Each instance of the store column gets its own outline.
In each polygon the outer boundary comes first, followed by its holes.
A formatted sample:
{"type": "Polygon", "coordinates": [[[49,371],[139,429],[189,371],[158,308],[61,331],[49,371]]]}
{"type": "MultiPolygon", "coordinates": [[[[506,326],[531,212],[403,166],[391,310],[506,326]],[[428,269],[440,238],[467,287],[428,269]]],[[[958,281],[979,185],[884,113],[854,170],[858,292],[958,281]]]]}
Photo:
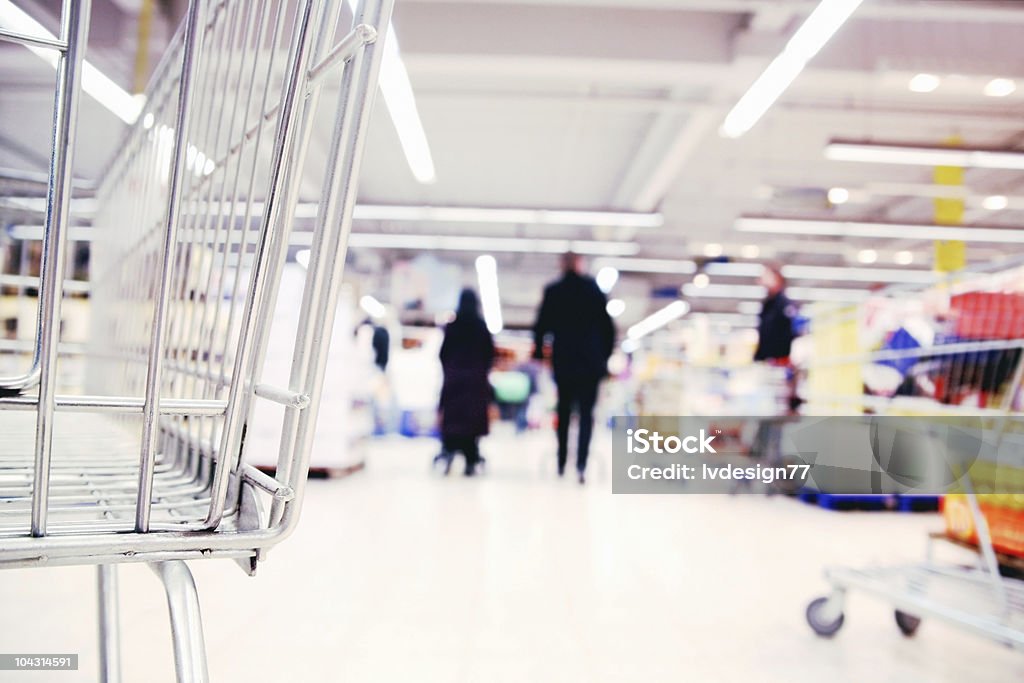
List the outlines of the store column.
{"type": "MultiPolygon", "coordinates": [[[[940,166],[935,168],[933,178],[935,185],[950,188],[947,196],[937,195],[934,201],[934,219],[936,225],[947,226],[962,225],[965,207],[963,188],[964,168],[954,166],[940,166]]],[[[941,273],[950,273],[963,269],[966,265],[966,243],[961,240],[936,240],[934,244],[934,269],[941,273]]],[[[959,144],[959,139],[952,139],[946,143],[953,147],[959,144]]]]}

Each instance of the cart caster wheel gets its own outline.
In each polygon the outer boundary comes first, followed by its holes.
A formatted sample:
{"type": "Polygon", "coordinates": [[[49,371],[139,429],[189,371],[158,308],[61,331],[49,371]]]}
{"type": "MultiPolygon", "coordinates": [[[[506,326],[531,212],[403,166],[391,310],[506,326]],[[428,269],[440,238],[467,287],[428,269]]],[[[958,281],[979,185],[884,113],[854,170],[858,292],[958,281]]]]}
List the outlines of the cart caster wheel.
{"type": "Polygon", "coordinates": [[[830,637],[840,630],[844,622],[844,615],[841,613],[835,618],[830,621],[824,621],[821,614],[822,610],[829,600],[829,597],[819,597],[807,605],[806,616],[809,625],[816,634],[823,637],[830,637]]]}
{"type": "Polygon", "coordinates": [[[903,635],[909,637],[913,636],[919,627],[922,619],[899,610],[895,610],[894,614],[896,623],[903,635]]]}

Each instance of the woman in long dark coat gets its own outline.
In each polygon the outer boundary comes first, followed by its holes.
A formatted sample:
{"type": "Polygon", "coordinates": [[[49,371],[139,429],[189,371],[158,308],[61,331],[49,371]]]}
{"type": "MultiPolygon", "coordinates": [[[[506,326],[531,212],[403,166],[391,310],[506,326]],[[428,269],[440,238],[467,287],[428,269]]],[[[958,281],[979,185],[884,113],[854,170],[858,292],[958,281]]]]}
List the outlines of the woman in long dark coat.
{"type": "Polygon", "coordinates": [[[440,354],[443,371],[443,381],[440,400],[441,432],[444,455],[447,459],[446,474],[456,451],[461,451],[466,459],[466,476],[472,476],[479,460],[478,439],[489,432],[488,408],[492,398],[492,391],[488,378],[495,354],[493,339],[480,313],[478,297],[472,289],[463,289],[455,318],[446,328],[440,354]]]}

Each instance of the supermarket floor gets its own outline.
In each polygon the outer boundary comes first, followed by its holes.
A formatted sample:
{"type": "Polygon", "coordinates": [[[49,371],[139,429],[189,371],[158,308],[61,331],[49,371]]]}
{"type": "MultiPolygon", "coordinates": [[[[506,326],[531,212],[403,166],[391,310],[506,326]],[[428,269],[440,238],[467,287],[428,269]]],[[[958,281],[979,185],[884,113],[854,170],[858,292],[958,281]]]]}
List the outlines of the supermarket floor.
{"type": "MultiPolygon", "coordinates": [[[[311,482],[302,523],[295,536],[273,553],[253,580],[228,561],[194,564],[203,604],[212,681],[229,681],[700,681],[1003,682],[1024,680],[1024,656],[934,622],[925,622],[914,640],[900,637],[887,607],[857,595],[850,597],[845,628],[831,642],[814,637],[803,620],[806,601],[824,591],[821,569],[831,563],[889,562],[922,557],[926,532],[940,525],[937,515],[831,513],[784,498],[693,496],[612,496],[609,490],[607,453],[598,451],[588,486],[554,479],[550,437],[539,433],[520,440],[503,434],[484,442],[491,470],[479,479],[431,477],[427,470],[433,442],[390,440],[369,445],[367,470],[345,479],[311,482]]],[[[89,567],[0,572],[0,652],[80,652],[82,670],[50,675],[0,674],[0,680],[95,681],[94,571],[89,567]]],[[[163,596],[155,577],[143,566],[121,568],[125,681],[170,682],[173,668],[163,596]]]]}

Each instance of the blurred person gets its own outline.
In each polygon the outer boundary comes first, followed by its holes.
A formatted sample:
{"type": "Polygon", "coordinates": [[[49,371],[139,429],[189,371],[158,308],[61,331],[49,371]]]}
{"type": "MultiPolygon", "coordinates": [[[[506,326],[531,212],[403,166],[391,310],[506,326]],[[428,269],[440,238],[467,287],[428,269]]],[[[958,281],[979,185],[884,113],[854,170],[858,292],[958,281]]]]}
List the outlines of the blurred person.
{"type": "Polygon", "coordinates": [[[481,314],[478,297],[472,289],[463,289],[454,320],[446,326],[440,354],[443,372],[443,380],[439,405],[442,446],[442,454],[438,457],[445,461],[445,475],[449,472],[456,452],[462,452],[466,460],[465,476],[473,476],[481,459],[479,453],[479,438],[489,432],[489,407],[492,397],[489,375],[495,356],[495,345],[481,314]]]}
{"type": "Polygon", "coordinates": [[[526,399],[516,407],[515,418],[516,432],[521,434],[529,428],[529,410],[530,402],[534,396],[538,393],[538,384],[537,377],[538,369],[535,363],[525,361],[519,363],[515,366],[515,370],[522,373],[527,377],[529,382],[528,393],[526,399]]]}
{"type": "Polygon", "coordinates": [[[574,411],[578,413],[579,425],[576,465],[579,482],[583,485],[593,426],[593,412],[601,379],[607,375],[607,362],[613,350],[615,334],[614,324],[606,309],[607,301],[594,279],[581,273],[580,257],[568,252],[562,259],[562,278],[546,287],[534,329],[534,359],[544,360],[544,339],[550,334],[552,338],[551,364],[557,389],[558,476],[563,476],[567,460],[569,424],[574,411]]]}
{"type": "Polygon", "coordinates": [[[786,281],[778,264],[765,264],[758,283],[765,287],[767,293],[762,305],[758,327],[758,341],[754,356],[754,361],[764,361],[779,365],[788,365],[794,335],[793,328],[793,320],[795,316],[795,306],[785,294],[786,281]]]}
{"type": "Polygon", "coordinates": [[[374,354],[374,363],[382,372],[386,372],[388,362],[390,355],[390,334],[386,327],[370,323],[373,329],[372,337],[371,341],[374,354]]]}
{"type": "MultiPolygon", "coordinates": [[[[795,306],[785,293],[786,281],[778,264],[765,263],[758,282],[766,289],[758,324],[758,341],[754,355],[754,361],[782,368],[786,375],[782,389],[786,394],[783,398],[790,414],[796,407],[795,387],[790,362],[790,356],[795,335],[794,330],[795,306]]],[[[776,416],[760,420],[751,450],[754,456],[763,458],[770,467],[782,463],[782,418],[776,416]]],[[[769,493],[775,492],[773,488],[769,488],[769,493]]]]}
{"type": "Polygon", "coordinates": [[[501,419],[514,421],[516,425],[516,432],[520,433],[525,430],[525,413],[531,393],[531,380],[529,375],[516,367],[510,367],[506,363],[506,369],[491,374],[491,380],[501,419]]]}
{"type": "Polygon", "coordinates": [[[373,422],[373,435],[380,436],[394,431],[396,409],[394,393],[387,368],[390,352],[390,334],[385,326],[366,318],[355,329],[355,346],[360,359],[366,362],[358,365],[356,384],[358,395],[369,403],[373,422]]]}

